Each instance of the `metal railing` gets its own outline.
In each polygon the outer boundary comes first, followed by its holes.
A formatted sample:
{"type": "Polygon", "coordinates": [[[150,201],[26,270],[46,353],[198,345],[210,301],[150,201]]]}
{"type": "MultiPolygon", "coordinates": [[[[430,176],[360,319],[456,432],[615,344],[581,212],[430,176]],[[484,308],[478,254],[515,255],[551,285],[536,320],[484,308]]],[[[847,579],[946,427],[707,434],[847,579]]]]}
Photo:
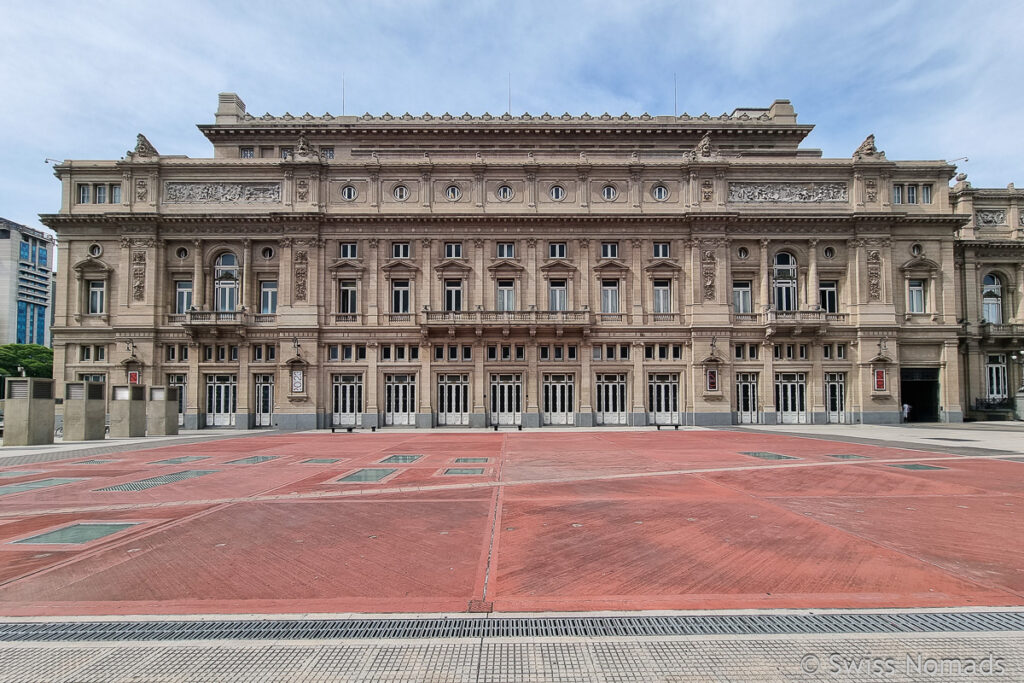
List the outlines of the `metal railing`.
{"type": "Polygon", "coordinates": [[[527,310],[505,311],[477,310],[475,311],[423,311],[424,320],[428,324],[520,324],[543,323],[568,323],[585,324],[589,322],[589,311],[549,311],[527,310]]]}

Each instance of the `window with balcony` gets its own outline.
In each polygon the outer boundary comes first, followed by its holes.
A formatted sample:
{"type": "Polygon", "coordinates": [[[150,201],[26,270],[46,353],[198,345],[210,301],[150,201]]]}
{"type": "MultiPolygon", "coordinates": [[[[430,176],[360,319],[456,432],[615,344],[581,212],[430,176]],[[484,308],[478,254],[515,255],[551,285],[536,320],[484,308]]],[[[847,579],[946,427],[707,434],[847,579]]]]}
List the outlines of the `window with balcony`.
{"type": "Polygon", "coordinates": [[[671,282],[668,280],[655,280],[653,283],[653,304],[655,313],[672,313],[671,295],[671,282]]]}
{"type": "Polygon", "coordinates": [[[354,259],[358,257],[357,242],[344,242],[339,244],[339,258],[344,259],[354,259]]]}
{"type": "Polygon", "coordinates": [[[565,242],[549,242],[549,258],[554,259],[563,259],[567,258],[567,246],[565,242]]]}
{"type": "Polygon", "coordinates": [[[392,280],[392,313],[409,313],[411,304],[410,295],[411,293],[410,280],[392,280]]]}
{"type": "Polygon", "coordinates": [[[463,282],[459,279],[449,279],[445,281],[445,311],[450,311],[455,312],[463,310],[463,282]]]}
{"type": "Polygon", "coordinates": [[[982,298],[982,318],[985,322],[997,324],[1001,324],[1003,320],[1002,309],[1002,282],[997,275],[991,273],[984,276],[983,281],[981,294],[982,298]]]}
{"type": "Polygon", "coordinates": [[[92,281],[87,281],[88,311],[89,314],[102,314],[106,312],[105,302],[106,296],[106,281],[94,280],[92,281]]]}
{"type": "Polygon", "coordinates": [[[670,258],[670,242],[655,242],[653,245],[653,258],[670,258]]]}
{"type": "Polygon", "coordinates": [[[278,286],[277,281],[260,281],[260,312],[263,314],[276,314],[278,299],[278,286]]]}
{"type": "Polygon", "coordinates": [[[343,314],[355,315],[358,311],[357,306],[357,283],[353,280],[341,280],[339,283],[339,300],[338,313],[343,314]]]}
{"type": "Polygon", "coordinates": [[[925,280],[908,280],[908,313],[925,313],[925,280]]]}
{"type": "Polygon", "coordinates": [[[411,251],[409,242],[396,242],[392,244],[392,257],[396,259],[406,259],[410,258],[411,251]]]}
{"type": "Polygon", "coordinates": [[[601,258],[606,259],[614,259],[618,258],[618,242],[602,242],[601,247],[601,258]]]}
{"type": "Polygon", "coordinates": [[[775,255],[773,271],[774,283],[775,307],[777,311],[797,311],[797,263],[795,258],[787,252],[781,252],[775,255]]]}
{"type": "Polygon", "coordinates": [[[496,246],[496,256],[499,258],[506,258],[511,259],[515,257],[515,246],[514,242],[499,242],[496,246]]]}
{"type": "Polygon", "coordinates": [[[461,259],[463,254],[462,246],[463,246],[461,242],[449,242],[445,244],[445,258],[452,259],[461,259]]]}
{"type": "Polygon", "coordinates": [[[236,256],[230,252],[225,252],[216,258],[214,272],[214,292],[215,310],[221,312],[233,312],[237,310],[240,275],[236,256]]]}
{"type": "Polygon", "coordinates": [[[838,312],[838,285],[836,281],[821,281],[819,284],[819,304],[822,311],[829,313],[834,313],[838,312]]]}
{"type": "Polygon", "coordinates": [[[193,300],[193,284],[191,280],[175,281],[175,313],[180,314],[185,314],[191,309],[193,300]]]}
{"type": "Polygon", "coordinates": [[[620,300],[619,299],[619,288],[620,284],[619,280],[602,280],[601,289],[601,309],[602,313],[612,314],[619,313],[620,300]]]}
{"type": "Polygon", "coordinates": [[[516,310],[515,305],[515,285],[514,280],[497,280],[497,310],[502,311],[512,311],[516,310]]]}
{"type": "Polygon", "coordinates": [[[733,281],[733,299],[734,313],[748,314],[752,312],[751,287],[750,281],[733,281]]]}
{"type": "Polygon", "coordinates": [[[1003,354],[992,354],[987,356],[986,371],[986,384],[987,398],[991,400],[1000,399],[1006,399],[1009,395],[1008,390],[1006,356],[1003,354]]]}
{"type": "Polygon", "coordinates": [[[567,310],[567,280],[549,280],[549,310],[554,311],[563,311],[567,310]]]}

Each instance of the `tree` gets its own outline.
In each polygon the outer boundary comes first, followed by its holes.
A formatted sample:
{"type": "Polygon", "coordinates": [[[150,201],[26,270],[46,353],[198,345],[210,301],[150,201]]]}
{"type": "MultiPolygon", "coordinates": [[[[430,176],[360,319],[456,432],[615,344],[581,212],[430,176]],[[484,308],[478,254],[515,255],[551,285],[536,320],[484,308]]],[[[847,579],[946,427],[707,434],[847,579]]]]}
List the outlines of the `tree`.
{"type": "Polygon", "coordinates": [[[51,378],[53,374],[53,349],[44,346],[33,344],[9,344],[0,346],[0,373],[15,376],[19,375],[18,366],[24,367],[26,376],[51,378]]]}

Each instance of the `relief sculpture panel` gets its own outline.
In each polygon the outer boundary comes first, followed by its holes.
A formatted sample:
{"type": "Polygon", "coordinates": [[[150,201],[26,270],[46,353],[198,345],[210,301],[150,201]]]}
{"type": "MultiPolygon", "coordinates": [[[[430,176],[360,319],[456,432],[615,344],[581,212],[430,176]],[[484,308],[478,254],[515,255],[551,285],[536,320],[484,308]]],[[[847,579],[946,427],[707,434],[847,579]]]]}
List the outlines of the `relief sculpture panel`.
{"type": "Polygon", "coordinates": [[[798,203],[848,202],[848,188],[846,182],[729,182],[728,202],[765,202],[798,203]]]}
{"type": "Polygon", "coordinates": [[[281,183],[272,182],[166,182],[164,196],[164,203],[281,203],[281,183]]]}

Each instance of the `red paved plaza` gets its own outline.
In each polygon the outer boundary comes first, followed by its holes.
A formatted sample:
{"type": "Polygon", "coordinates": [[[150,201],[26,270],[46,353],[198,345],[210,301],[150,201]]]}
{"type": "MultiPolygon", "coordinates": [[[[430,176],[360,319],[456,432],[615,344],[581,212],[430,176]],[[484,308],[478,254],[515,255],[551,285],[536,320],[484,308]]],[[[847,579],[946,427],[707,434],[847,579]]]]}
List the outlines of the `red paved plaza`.
{"type": "Polygon", "coordinates": [[[385,433],[269,435],[121,453],[58,462],[0,467],[0,487],[45,479],[78,479],[69,483],[0,496],[0,615],[365,612],[591,610],[1024,605],[1024,462],[853,444],[779,435],[711,430],[674,432],[385,433]],[[133,522],[122,531],[79,545],[14,542],[82,522],[133,522]],[[209,474],[135,491],[98,491],[103,488],[191,470],[209,474]],[[377,482],[338,482],[362,468],[396,470],[377,482]],[[394,454],[422,456],[411,462],[381,463],[394,454]],[[450,468],[482,468],[483,474],[446,474],[450,468]],[[230,463],[249,456],[274,456],[259,463],[230,463]],[[892,465],[917,463],[943,469],[904,469],[892,465]],[[203,458],[181,463],[154,463],[184,456],[203,458]],[[748,452],[784,455],[792,459],[763,459],[748,452]]]}

